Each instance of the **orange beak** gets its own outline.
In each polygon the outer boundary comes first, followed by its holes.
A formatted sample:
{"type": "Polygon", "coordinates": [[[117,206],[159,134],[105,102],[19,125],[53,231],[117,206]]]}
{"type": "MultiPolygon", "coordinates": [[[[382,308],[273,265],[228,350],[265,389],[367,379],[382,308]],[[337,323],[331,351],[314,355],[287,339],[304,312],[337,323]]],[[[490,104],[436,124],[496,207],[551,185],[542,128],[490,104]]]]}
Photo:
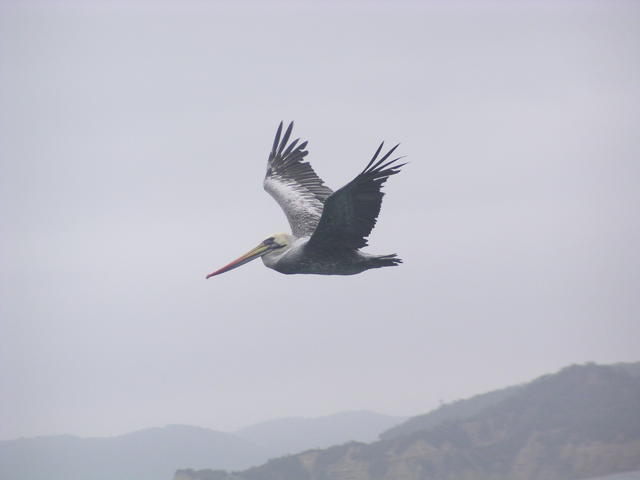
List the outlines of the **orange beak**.
{"type": "Polygon", "coordinates": [[[225,266],[207,275],[206,279],[234,269],[255,259],[260,257],[266,253],[270,250],[270,246],[261,243],[261,244],[237,259],[225,266]]]}

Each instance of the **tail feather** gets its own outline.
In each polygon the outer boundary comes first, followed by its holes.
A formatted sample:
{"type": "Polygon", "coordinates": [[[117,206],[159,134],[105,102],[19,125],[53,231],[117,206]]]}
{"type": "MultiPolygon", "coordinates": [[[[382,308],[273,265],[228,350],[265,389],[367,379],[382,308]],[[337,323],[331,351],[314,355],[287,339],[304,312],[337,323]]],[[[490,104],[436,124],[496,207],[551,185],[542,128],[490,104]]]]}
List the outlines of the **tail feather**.
{"type": "Polygon", "coordinates": [[[397,257],[397,254],[392,254],[388,255],[383,255],[374,257],[370,259],[369,268],[378,268],[392,266],[396,266],[402,263],[401,259],[397,257]]]}

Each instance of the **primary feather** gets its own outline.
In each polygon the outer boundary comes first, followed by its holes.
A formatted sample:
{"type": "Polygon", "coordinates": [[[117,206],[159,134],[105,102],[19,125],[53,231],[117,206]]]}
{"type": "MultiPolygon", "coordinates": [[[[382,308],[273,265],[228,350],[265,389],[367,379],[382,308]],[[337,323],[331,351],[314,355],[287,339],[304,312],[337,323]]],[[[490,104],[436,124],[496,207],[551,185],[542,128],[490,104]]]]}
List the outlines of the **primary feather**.
{"type": "Polygon", "coordinates": [[[311,235],[315,229],[322,213],[324,201],[333,193],[317,175],[309,163],[305,162],[307,141],[298,144],[299,138],[288,144],[293,126],[292,121],[281,139],[283,124],[279,125],[272,149],[269,155],[266,175],[263,184],[265,190],[273,197],[283,210],[290,224],[293,235],[298,237],[311,235]]]}
{"type": "Polygon", "coordinates": [[[376,223],[384,194],[380,189],[390,176],[399,173],[400,169],[404,164],[395,163],[402,157],[387,161],[396,149],[398,145],[389,150],[380,160],[377,159],[383,147],[384,141],[378,148],[369,164],[356,178],[327,198],[320,220],[308,244],[316,247],[330,244],[336,247],[351,249],[358,249],[367,245],[366,237],[368,237],[376,223]]]}

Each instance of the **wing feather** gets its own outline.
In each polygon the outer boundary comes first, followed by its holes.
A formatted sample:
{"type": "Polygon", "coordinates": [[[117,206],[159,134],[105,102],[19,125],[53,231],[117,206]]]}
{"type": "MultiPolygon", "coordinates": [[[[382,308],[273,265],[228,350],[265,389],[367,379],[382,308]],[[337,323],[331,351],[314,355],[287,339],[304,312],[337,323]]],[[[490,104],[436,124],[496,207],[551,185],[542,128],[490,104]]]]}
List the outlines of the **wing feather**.
{"type": "Polygon", "coordinates": [[[376,151],[372,159],[361,173],[349,183],[334,193],[326,199],[324,209],[316,229],[310,239],[308,246],[316,248],[335,248],[358,249],[367,245],[366,237],[370,234],[375,224],[380,211],[383,196],[382,187],[389,177],[398,173],[404,164],[397,163],[402,157],[388,160],[399,145],[394,146],[381,159],[377,159],[383,147],[384,141],[376,151]]]}
{"type": "Polygon", "coordinates": [[[281,122],[277,130],[272,149],[269,155],[266,175],[263,184],[265,190],[273,197],[283,210],[290,224],[293,235],[299,237],[311,235],[315,229],[321,216],[325,200],[333,193],[317,175],[305,158],[308,153],[306,149],[307,142],[299,143],[299,138],[288,144],[293,128],[292,121],[282,137],[283,122],[281,122]]]}

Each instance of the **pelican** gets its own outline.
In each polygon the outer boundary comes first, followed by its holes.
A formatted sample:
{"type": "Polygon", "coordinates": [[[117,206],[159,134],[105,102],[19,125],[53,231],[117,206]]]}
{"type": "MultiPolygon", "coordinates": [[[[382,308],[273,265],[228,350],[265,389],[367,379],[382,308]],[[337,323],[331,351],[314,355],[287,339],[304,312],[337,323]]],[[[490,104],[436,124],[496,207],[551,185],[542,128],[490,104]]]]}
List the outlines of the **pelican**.
{"type": "Polygon", "coordinates": [[[299,138],[289,143],[293,127],[292,121],[282,137],[283,123],[281,122],[277,130],[273,146],[268,158],[267,169],[263,184],[264,188],[277,202],[287,217],[292,233],[277,233],[268,237],[252,250],[225,266],[207,275],[207,279],[236,268],[260,257],[266,266],[284,274],[354,275],[370,269],[397,265],[403,262],[396,254],[373,255],[359,250],[367,245],[367,238],[375,225],[380,211],[383,194],[380,189],[390,176],[398,173],[404,164],[397,163],[402,157],[388,160],[398,146],[397,144],[379,159],[384,143],[380,144],[372,158],[363,171],[345,186],[334,192],[325,185],[305,159],[307,142],[299,143],[299,138]]]}

